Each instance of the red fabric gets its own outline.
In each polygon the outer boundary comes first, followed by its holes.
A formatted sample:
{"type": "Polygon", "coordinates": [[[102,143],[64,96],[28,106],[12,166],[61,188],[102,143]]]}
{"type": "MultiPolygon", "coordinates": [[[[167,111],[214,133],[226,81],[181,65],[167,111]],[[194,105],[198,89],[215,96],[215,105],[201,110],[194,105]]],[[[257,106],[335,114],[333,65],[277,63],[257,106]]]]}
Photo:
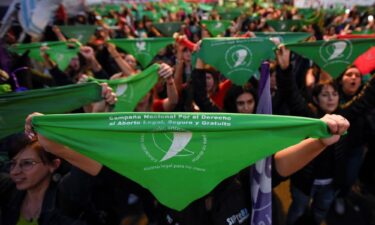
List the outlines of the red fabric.
{"type": "Polygon", "coordinates": [[[219,84],[219,89],[216,94],[210,96],[211,99],[215,104],[217,106],[221,109],[223,108],[223,101],[226,94],[230,87],[231,87],[232,83],[229,79],[227,79],[219,84]]]}
{"type": "Polygon", "coordinates": [[[67,14],[65,9],[63,5],[64,4],[60,4],[58,9],[56,11],[56,16],[57,20],[61,21],[65,21],[67,18],[67,14]]]}
{"type": "Polygon", "coordinates": [[[354,65],[358,68],[362,75],[368,74],[375,70],[375,47],[373,47],[371,48],[363,54],[361,55],[355,60],[354,65]]]}
{"type": "Polygon", "coordinates": [[[155,112],[165,112],[163,105],[164,99],[155,99],[153,100],[152,111],[155,112]]]}
{"type": "Polygon", "coordinates": [[[375,38],[375,34],[346,34],[344,35],[337,35],[337,39],[358,39],[371,38],[375,38]]]}

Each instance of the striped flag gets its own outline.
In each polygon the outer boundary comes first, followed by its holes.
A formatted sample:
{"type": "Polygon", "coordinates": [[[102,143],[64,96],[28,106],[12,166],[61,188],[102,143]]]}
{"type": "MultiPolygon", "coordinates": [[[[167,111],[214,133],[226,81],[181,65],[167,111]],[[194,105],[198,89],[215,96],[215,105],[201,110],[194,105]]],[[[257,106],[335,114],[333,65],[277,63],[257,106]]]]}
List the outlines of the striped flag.
{"type": "Polygon", "coordinates": [[[30,35],[36,37],[40,36],[51,19],[54,13],[58,7],[62,0],[20,0],[20,10],[18,15],[20,24],[25,32],[30,35]]]}

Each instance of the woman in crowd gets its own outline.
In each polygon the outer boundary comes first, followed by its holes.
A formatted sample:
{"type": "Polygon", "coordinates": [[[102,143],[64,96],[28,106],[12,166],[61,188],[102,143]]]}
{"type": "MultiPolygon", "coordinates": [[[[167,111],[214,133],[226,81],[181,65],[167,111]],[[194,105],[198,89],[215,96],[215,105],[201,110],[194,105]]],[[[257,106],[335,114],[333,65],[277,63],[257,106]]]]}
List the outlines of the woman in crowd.
{"type": "MultiPolygon", "coordinates": [[[[5,225],[34,224],[44,225],[73,224],[86,224],[80,218],[80,212],[75,212],[71,214],[65,213],[61,208],[75,209],[75,205],[68,201],[69,197],[62,194],[61,187],[66,186],[75,186],[71,179],[67,176],[61,179],[54,175],[60,166],[61,160],[56,156],[50,153],[46,152],[36,139],[30,139],[22,133],[12,136],[2,145],[8,153],[9,161],[9,171],[10,177],[1,174],[0,187],[0,200],[1,224],[5,225]]],[[[116,103],[116,96],[106,84],[103,84],[102,92],[103,100],[93,104],[106,105],[101,102],[105,102],[110,105],[116,103]]]]}
{"type": "MultiPolygon", "coordinates": [[[[315,224],[320,224],[325,218],[331,205],[343,183],[344,175],[342,172],[346,165],[345,159],[346,155],[346,145],[351,143],[348,136],[338,143],[332,146],[301,170],[291,177],[291,190],[293,201],[289,210],[287,224],[296,224],[298,220],[304,213],[311,199],[313,200],[311,207],[311,215],[315,224]]],[[[339,102],[339,90],[336,84],[332,80],[321,82],[315,85],[312,92],[313,103],[308,104],[298,90],[295,82],[291,75],[291,67],[289,61],[290,51],[283,47],[277,51],[279,65],[281,69],[278,75],[278,87],[287,102],[289,106],[291,115],[311,117],[318,118],[327,113],[337,113],[342,115],[349,120],[352,125],[350,132],[353,133],[360,132],[361,128],[358,124],[358,118],[374,107],[375,103],[373,96],[375,95],[374,83],[375,79],[372,79],[366,89],[341,108],[339,102]]],[[[345,72],[350,72],[353,68],[349,68],[345,72]]]]}

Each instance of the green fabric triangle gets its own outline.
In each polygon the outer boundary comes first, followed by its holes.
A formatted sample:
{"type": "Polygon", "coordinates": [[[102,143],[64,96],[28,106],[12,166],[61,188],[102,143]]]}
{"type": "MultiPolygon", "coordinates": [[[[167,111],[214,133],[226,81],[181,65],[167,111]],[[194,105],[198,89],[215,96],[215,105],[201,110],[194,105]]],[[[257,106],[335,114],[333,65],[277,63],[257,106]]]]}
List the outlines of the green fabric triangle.
{"type": "Polygon", "coordinates": [[[148,18],[154,22],[159,22],[161,17],[161,15],[162,14],[151,11],[144,11],[143,14],[144,15],[148,17],[148,18]]]}
{"type": "Polygon", "coordinates": [[[255,37],[270,38],[279,38],[279,39],[281,43],[286,44],[296,43],[304,40],[311,36],[311,34],[310,33],[300,32],[255,32],[253,33],[257,36],[255,37]]]}
{"type": "Polygon", "coordinates": [[[213,6],[212,6],[208,4],[199,3],[201,4],[198,5],[199,9],[206,11],[212,11],[213,10],[213,6]]]}
{"type": "Polygon", "coordinates": [[[72,58],[76,57],[79,51],[79,48],[77,47],[70,48],[66,45],[62,45],[60,46],[56,46],[47,50],[46,52],[54,62],[58,65],[59,69],[60,69],[63,71],[68,67],[70,62],[72,58]]]}
{"type": "Polygon", "coordinates": [[[115,26],[117,23],[117,19],[109,18],[105,18],[104,17],[103,22],[109,26],[115,26]]]}
{"type": "Polygon", "coordinates": [[[8,84],[3,84],[1,85],[0,86],[0,94],[4,94],[12,91],[11,86],[8,84]]]}
{"type": "Polygon", "coordinates": [[[50,55],[51,59],[55,61],[61,70],[65,70],[69,64],[70,60],[78,54],[79,50],[79,43],[65,42],[57,41],[59,42],[43,42],[24,44],[20,44],[10,47],[9,50],[16,53],[20,55],[24,53],[29,50],[29,57],[36,60],[40,62],[44,61],[40,53],[40,46],[47,46],[50,48],[46,52],[50,55]]]}
{"type": "Polygon", "coordinates": [[[328,73],[334,78],[337,78],[341,73],[345,71],[347,67],[353,63],[356,58],[367,51],[371,47],[375,45],[375,39],[354,39],[350,40],[343,40],[321,41],[301,43],[291,44],[287,44],[286,47],[292,51],[315,62],[322,69],[328,73]]]}
{"type": "Polygon", "coordinates": [[[72,26],[61,26],[59,27],[60,29],[63,33],[65,35],[69,38],[74,38],[78,40],[80,42],[84,44],[86,44],[90,39],[90,38],[95,32],[97,28],[97,26],[93,25],[76,25],[72,26]]]}
{"type": "Polygon", "coordinates": [[[231,11],[229,12],[223,12],[219,13],[221,19],[224,20],[233,20],[241,15],[243,13],[236,11],[231,11]]]}
{"type": "Polygon", "coordinates": [[[88,83],[84,84],[69,85],[58,87],[40,89],[14,93],[4,94],[0,95],[0,139],[23,130],[26,117],[33,112],[38,112],[47,114],[64,113],[69,112],[92,102],[101,100],[101,86],[96,83],[88,83]]]}
{"type": "Polygon", "coordinates": [[[275,47],[274,43],[267,39],[263,38],[205,38],[202,42],[200,51],[198,53],[198,57],[202,59],[206,63],[214,67],[234,83],[238,85],[244,85],[249,79],[258,69],[263,61],[274,58],[274,52],[273,50],[275,47]]]}
{"type": "Polygon", "coordinates": [[[113,89],[117,96],[118,100],[113,111],[118,112],[132,112],[135,108],[140,100],[152,89],[157,82],[159,77],[158,74],[159,64],[154,64],[145,70],[138,74],[126,78],[111,80],[101,80],[90,78],[90,80],[96,81],[100,83],[107,83],[113,89]]]}
{"type": "Polygon", "coordinates": [[[153,24],[157,30],[159,30],[163,35],[168,37],[172,37],[174,33],[179,31],[183,23],[181,22],[171,22],[167,23],[155,23],[153,24]]]}
{"type": "Polygon", "coordinates": [[[109,15],[110,11],[114,11],[120,13],[121,11],[121,5],[117,4],[105,4],[104,6],[102,5],[97,6],[95,9],[95,10],[98,14],[102,16],[106,16],[109,15]]]}
{"type": "Polygon", "coordinates": [[[176,41],[172,38],[140,38],[136,39],[114,39],[107,41],[114,44],[121,49],[131,54],[136,58],[143,68],[145,68],[149,65],[160,50],[170,44],[172,44],[176,41]]]}
{"type": "Polygon", "coordinates": [[[286,31],[292,31],[293,27],[295,29],[299,29],[302,25],[302,21],[300,20],[267,20],[266,23],[270,26],[276,31],[281,31],[279,32],[286,31]]]}
{"type": "Polygon", "coordinates": [[[222,20],[218,21],[214,20],[203,20],[202,19],[201,24],[204,25],[213,37],[217,37],[219,35],[224,34],[225,31],[231,26],[232,22],[228,20],[222,20]]]}
{"type": "Polygon", "coordinates": [[[163,205],[180,211],[195,200],[204,196],[214,189],[220,182],[261,159],[287,147],[295,144],[308,137],[320,138],[330,136],[326,125],[322,120],[299,117],[286,117],[270,115],[206,113],[92,113],[88,114],[50,115],[33,117],[33,127],[39,133],[48,138],[71,148],[103,164],[122,175],[127,177],[149,190],[163,205]]]}

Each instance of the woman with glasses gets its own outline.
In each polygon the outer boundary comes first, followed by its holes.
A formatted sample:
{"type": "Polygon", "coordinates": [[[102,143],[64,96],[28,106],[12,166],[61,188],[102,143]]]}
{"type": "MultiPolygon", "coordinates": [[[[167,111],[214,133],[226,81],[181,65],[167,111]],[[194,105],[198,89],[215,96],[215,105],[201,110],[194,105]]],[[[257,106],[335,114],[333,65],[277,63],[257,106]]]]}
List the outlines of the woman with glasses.
{"type": "Polygon", "coordinates": [[[30,224],[34,225],[75,224],[79,225],[84,223],[71,217],[64,215],[57,205],[58,202],[62,204],[64,199],[60,194],[59,187],[65,179],[54,179],[54,174],[61,164],[61,160],[54,155],[45,151],[41,145],[35,140],[30,140],[23,134],[16,134],[8,139],[6,144],[10,161],[8,162],[9,175],[3,174],[0,175],[0,201],[1,219],[0,224],[5,225],[15,225],[30,224]]]}

